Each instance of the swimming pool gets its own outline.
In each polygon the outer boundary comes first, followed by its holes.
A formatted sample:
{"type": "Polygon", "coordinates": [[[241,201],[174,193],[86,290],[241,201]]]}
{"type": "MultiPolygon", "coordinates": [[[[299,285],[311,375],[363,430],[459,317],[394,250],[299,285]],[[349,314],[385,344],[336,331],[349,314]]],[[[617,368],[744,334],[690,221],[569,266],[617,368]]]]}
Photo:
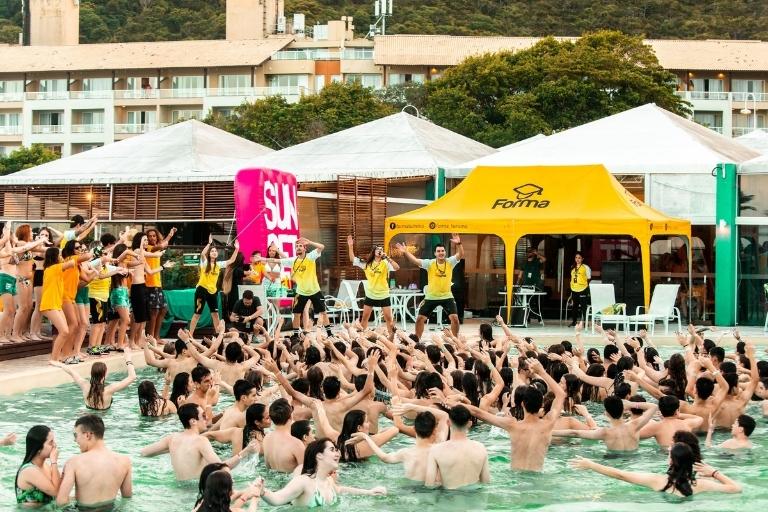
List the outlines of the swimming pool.
{"type": "MultiPolygon", "coordinates": [[[[479,490],[454,492],[427,490],[402,478],[402,466],[386,465],[377,460],[342,467],[341,482],[362,487],[386,485],[390,495],[380,498],[343,496],[338,510],[416,511],[440,507],[441,512],[472,510],[521,510],[526,509],[582,511],[615,510],[635,511],[639,502],[651,506],[655,510],[758,510],[768,506],[768,466],[761,462],[768,445],[768,421],[763,418],[757,404],[751,403],[747,411],[759,421],[753,437],[756,447],[750,454],[729,455],[704,450],[705,460],[742,484],[745,491],[740,495],[701,495],[691,500],[682,500],[609,479],[590,472],[571,470],[566,462],[578,454],[624,469],[663,472],[666,468],[666,454],[658,449],[653,440],[642,441],[640,450],[633,455],[607,457],[603,444],[591,441],[572,441],[551,448],[542,474],[520,474],[509,471],[509,440],[504,432],[484,425],[474,430],[469,436],[486,444],[491,460],[492,484],[479,490]]],[[[197,484],[177,484],[174,480],[168,455],[145,459],[138,455],[140,448],[166,434],[181,429],[177,416],[160,419],[140,418],[135,384],[129,390],[116,396],[111,409],[103,414],[107,429],[106,442],[110,448],[132,456],[134,467],[134,498],[120,502],[120,509],[129,512],[190,512],[195,499],[197,484]]],[[[76,384],[66,384],[53,389],[43,389],[1,400],[3,413],[0,417],[0,433],[14,431],[20,436],[15,446],[0,448],[0,510],[12,510],[14,502],[13,485],[16,470],[23,456],[25,434],[30,426],[40,423],[50,425],[55,432],[62,463],[78,450],[71,437],[74,419],[87,412],[76,384]]],[[[233,472],[236,487],[242,487],[256,476],[263,476],[270,490],[280,488],[287,480],[287,476],[267,471],[252,460],[241,463],[233,472]]],[[[163,376],[151,367],[138,371],[139,380],[151,379],[160,390],[163,376]]],[[[409,445],[411,440],[401,436],[384,448],[388,451],[409,445]]],[[[590,404],[589,409],[599,423],[603,423],[601,405],[590,404]]],[[[216,448],[222,458],[228,457],[229,446],[216,448]]],[[[717,433],[714,442],[721,442],[728,435],[717,433]]],[[[223,403],[231,404],[231,397],[224,397],[223,403]]],[[[272,508],[262,503],[264,509],[272,508]]]]}

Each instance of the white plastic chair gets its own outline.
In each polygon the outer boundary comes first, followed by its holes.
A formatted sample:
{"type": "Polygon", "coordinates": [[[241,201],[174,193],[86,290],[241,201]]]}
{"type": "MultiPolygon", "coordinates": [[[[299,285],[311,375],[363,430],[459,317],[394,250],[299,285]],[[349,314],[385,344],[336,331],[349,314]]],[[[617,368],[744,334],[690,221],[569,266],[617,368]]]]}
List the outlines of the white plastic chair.
{"type": "Polygon", "coordinates": [[[264,311],[262,315],[267,329],[270,334],[273,333],[277,323],[278,313],[277,309],[273,303],[267,299],[266,290],[265,286],[261,285],[238,285],[238,298],[242,300],[243,294],[246,290],[252,290],[254,297],[259,298],[259,304],[263,307],[264,311]]]}
{"type": "Polygon", "coordinates": [[[647,311],[643,313],[640,311],[645,309],[644,306],[637,306],[635,315],[630,316],[629,319],[634,325],[634,329],[637,330],[640,324],[649,326],[652,336],[655,330],[655,323],[658,321],[663,321],[665,330],[664,334],[668,335],[668,325],[670,320],[677,320],[678,326],[678,331],[682,330],[681,325],[680,311],[674,305],[677,300],[680,284],[657,284],[654,289],[650,304],[647,311]]]}
{"type": "Polygon", "coordinates": [[[613,284],[598,284],[592,283],[589,285],[590,295],[590,304],[587,308],[585,316],[585,320],[588,325],[591,317],[592,321],[592,334],[595,334],[595,323],[601,316],[605,316],[600,312],[604,309],[616,303],[614,287],[613,284]]]}
{"type": "Polygon", "coordinates": [[[355,314],[362,311],[359,302],[364,299],[357,297],[360,285],[364,281],[360,280],[342,280],[340,284],[337,296],[327,295],[324,298],[327,314],[336,318],[342,322],[349,322],[355,318],[355,314]]]}

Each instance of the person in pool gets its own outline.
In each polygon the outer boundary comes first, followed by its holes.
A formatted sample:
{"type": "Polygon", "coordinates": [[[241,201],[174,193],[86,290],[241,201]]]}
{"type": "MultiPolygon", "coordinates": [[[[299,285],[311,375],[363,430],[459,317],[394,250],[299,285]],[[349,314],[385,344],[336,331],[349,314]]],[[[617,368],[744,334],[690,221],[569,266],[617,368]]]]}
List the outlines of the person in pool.
{"type": "Polygon", "coordinates": [[[106,447],[104,441],[105,426],[101,417],[92,414],[80,417],[75,423],[74,438],[80,449],[81,453],[70,458],[65,465],[61,482],[56,498],[57,505],[64,506],[69,502],[71,490],[75,487],[75,496],[78,506],[97,509],[113,502],[119,492],[123,498],[130,498],[132,494],[132,466],[130,457],[113,452],[106,447]]]}
{"type": "Polygon", "coordinates": [[[263,490],[263,483],[260,479],[243,491],[239,492],[234,491],[232,477],[227,467],[209,473],[205,479],[201,498],[193,512],[254,512],[258,511],[259,498],[263,490]]]}
{"type": "Polygon", "coordinates": [[[605,414],[609,422],[609,426],[587,430],[553,430],[553,437],[576,437],[584,439],[598,439],[604,441],[609,451],[633,451],[638,448],[640,437],[640,431],[652,418],[658,410],[656,404],[624,401],[615,396],[609,396],[604,400],[605,414]],[[636,418],[624,421],[623,417],[625,409],[640,409],[644,412],[636,418]]]}
{"type": "Polygon", "coordinates": [[[337,484],[333,475],[338,471],[341,454],[333,442],[325,437],[316,440],[308,445],[305,451],[301,474],[295,477],[282,489],[278,491],[263,490],[262,499],[267,503],[274,506],[291,503],[295,506],[314,507],[337,505],[339,494],[348,494],[378,496],[387,495],[386,487],[379,486],[369,489],[341,486],[337,484]]]}
{"type": "Polygon", "coordinates": [[[106,410],[111,407],[114,393],[123,390],[136,380],[136,375],[131,355],[130,349],[126,346],[124,350],[125,362],[128,372],[128,376],[121,381],[105,386],[105,382],[107,371],[107,367],[105,363],[99,361],[94,363],[91,367],[91,374],[90,381],[84,380],[78,373],[68,366],[58,361],[49,361],[50,365],[59,367],[69,374],[72,378],[79,386],[82,392],[86,407],[95,410],[106,410]]]}
{"type": "MultiPolygon", "coordinates": [[[[741,414],[734,422],[731,427],[731,438],[716,446],[716,448],[731,450],[751,449],[754,447],[749,438],[756,426],[755,420],[750,416],[741,414]]],[[[712,436],[715,426],[713,422],[714,418],[710,418],[709,427],[706,439],[706,446],[709,448],[713,447],[712,440],[712,436]]]]}
{"type": "Polygon", "coordinates": [[[729,478],[721,472],[702,462],[695,462],[694,455],[689,445],[682,443],[676,443],[669,449],[669,467],[665,475],[620,470],[612,467],[606,466],[582,457],[573,458],[570,464],[572,468],[582,470],[590,470],[609,477],[652,489],[657,491],[686,497],[704,492],[739,493],[743,490],[741,485],[729,478]],[[706,478],[696,478],[697,474],[706,478]]]}
{"type": "Polygon", "coordinates": [[[449,410],[450,424],[450,439],[435,445],[430,448],[426,464],[425,485],[429,487],[440,485],[446,489],[456,489],[479,483],[486,484],[490,482],[490,477],[487,450],[482,443],[468,439],[467,434],[471,425],[472,416],[467,408],[462,405],[456,405],[449,410]]]}
{"type": "MultiPolygon", "coordinates": [[[[169,452],[176,479],[180,481],[198,479],[204,466],[210,463],[221,462],[220,458],[214,451],[208,438],[202,435],[207,425],[203,410],[199,405],[192,403],[186,403],[178,408],[178,415],[184,429],[182,432],[169,435],[141,450],[141,456],[150,457],[169,452]]],[[[240,452],[224,462],[232,469],[247,455],[258,451],[258,443],[252,441],[240,452]]]]}
{"type": "Polygon", "coordinates": [[[38,506],[47,504],[54,501],[59,489],[61,477],[58,465],[58,448],[56,444],[53,431],[45,425],[36,425],[29,430],[26,436],[26,451],[22,463],[17,472],[15,482],[16,503],[26,506],[38,506]],[[46,460],[50,463],[45,464],[46,460]]]}

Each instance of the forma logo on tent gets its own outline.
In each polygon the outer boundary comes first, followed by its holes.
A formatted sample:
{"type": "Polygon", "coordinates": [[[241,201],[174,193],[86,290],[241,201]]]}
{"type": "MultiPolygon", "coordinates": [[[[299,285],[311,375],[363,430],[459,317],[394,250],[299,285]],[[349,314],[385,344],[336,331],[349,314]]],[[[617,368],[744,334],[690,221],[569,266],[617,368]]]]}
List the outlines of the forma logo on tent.
{"type": "Polygon", "coordinates": [[[532,183],[528,183],[512,188],[515,198],[499,198],[495,200],[492,209],[500,208],[504,209],[513,208],[547,208],[551,201],[540,198],[545,190],[540,186],[532,183]]]}

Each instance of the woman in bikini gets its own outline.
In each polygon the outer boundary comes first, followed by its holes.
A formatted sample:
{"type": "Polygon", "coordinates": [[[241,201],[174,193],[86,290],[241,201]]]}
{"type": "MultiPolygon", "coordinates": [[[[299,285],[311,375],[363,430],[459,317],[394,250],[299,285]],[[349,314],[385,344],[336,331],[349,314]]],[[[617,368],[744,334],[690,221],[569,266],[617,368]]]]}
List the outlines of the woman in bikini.
{"type": "Polygon", "coordinates": [[[294,506],[314,507],[329,506],[338,504],[338,494],[371,495],[386,495],[386,488],[379,486],[369,490],[351,487],[340,486],[335,481],[333,475],[338,469],[341,454],[334,443],[325,437],[311,443],[306,447],[301,474],[293,478],[283,489],[276,491],[263,490],[262,499],[270,505],[283,505],[291,502],[294,506]]]}
{"type": "Polygon", "coordinates": [[[127,347],[124,351],[125,361],[129,375],[121,381],[105,386],[105,382],[107,373],[107,368],[105,363],[99,361],[94,363],[91,368],[91,376],[89,381],[87,381],[71,368],[57,361],[50,361],[49,364],[61,368],[70,375],[73,380],[80,388],[82,392],[86,407],[95,410],[106,410],[111,407],[114,393],[123,390],[136,380],[136,375],[130,351],[127,347]]]}
{"type": "MultiPolygon", "coordinates": [[[[41,244],[20,254],[17,266],[17,295],[18,307],[13,326],[13,333],[12,337],[15,339],[33,339],[27,336],[30,324],[30,320],[33,308],[33,294],[34,260],[37,254],[43,254],[45,250],[42,244],[45,242],[39,242],[41,244]]],[[[22,224],[15,229],[16,245],[26,245],[34,241],[31,228],[29,224],[22,224]]]]}
{"type": "Polygon", "coordinates": [[[164,388],[163,396],[159,395],[153,382],[148,380],[140,382],[138,389],[138,395],[141,415],[149,417],[159,417],[177,413],[177,407],[167,398],[168,388],[164,388]]]}
{"type": "Polygon", "coordinates": [[[15,480],[15,491],[17,504],[27,507],[39,507],[54,501],[59,489],[61,475],[58,465],[58,450],[53,431],[45,425],[36,425],[29,430],[26,437],[26,451],[22,463],[17,472],[15,480]]]}

